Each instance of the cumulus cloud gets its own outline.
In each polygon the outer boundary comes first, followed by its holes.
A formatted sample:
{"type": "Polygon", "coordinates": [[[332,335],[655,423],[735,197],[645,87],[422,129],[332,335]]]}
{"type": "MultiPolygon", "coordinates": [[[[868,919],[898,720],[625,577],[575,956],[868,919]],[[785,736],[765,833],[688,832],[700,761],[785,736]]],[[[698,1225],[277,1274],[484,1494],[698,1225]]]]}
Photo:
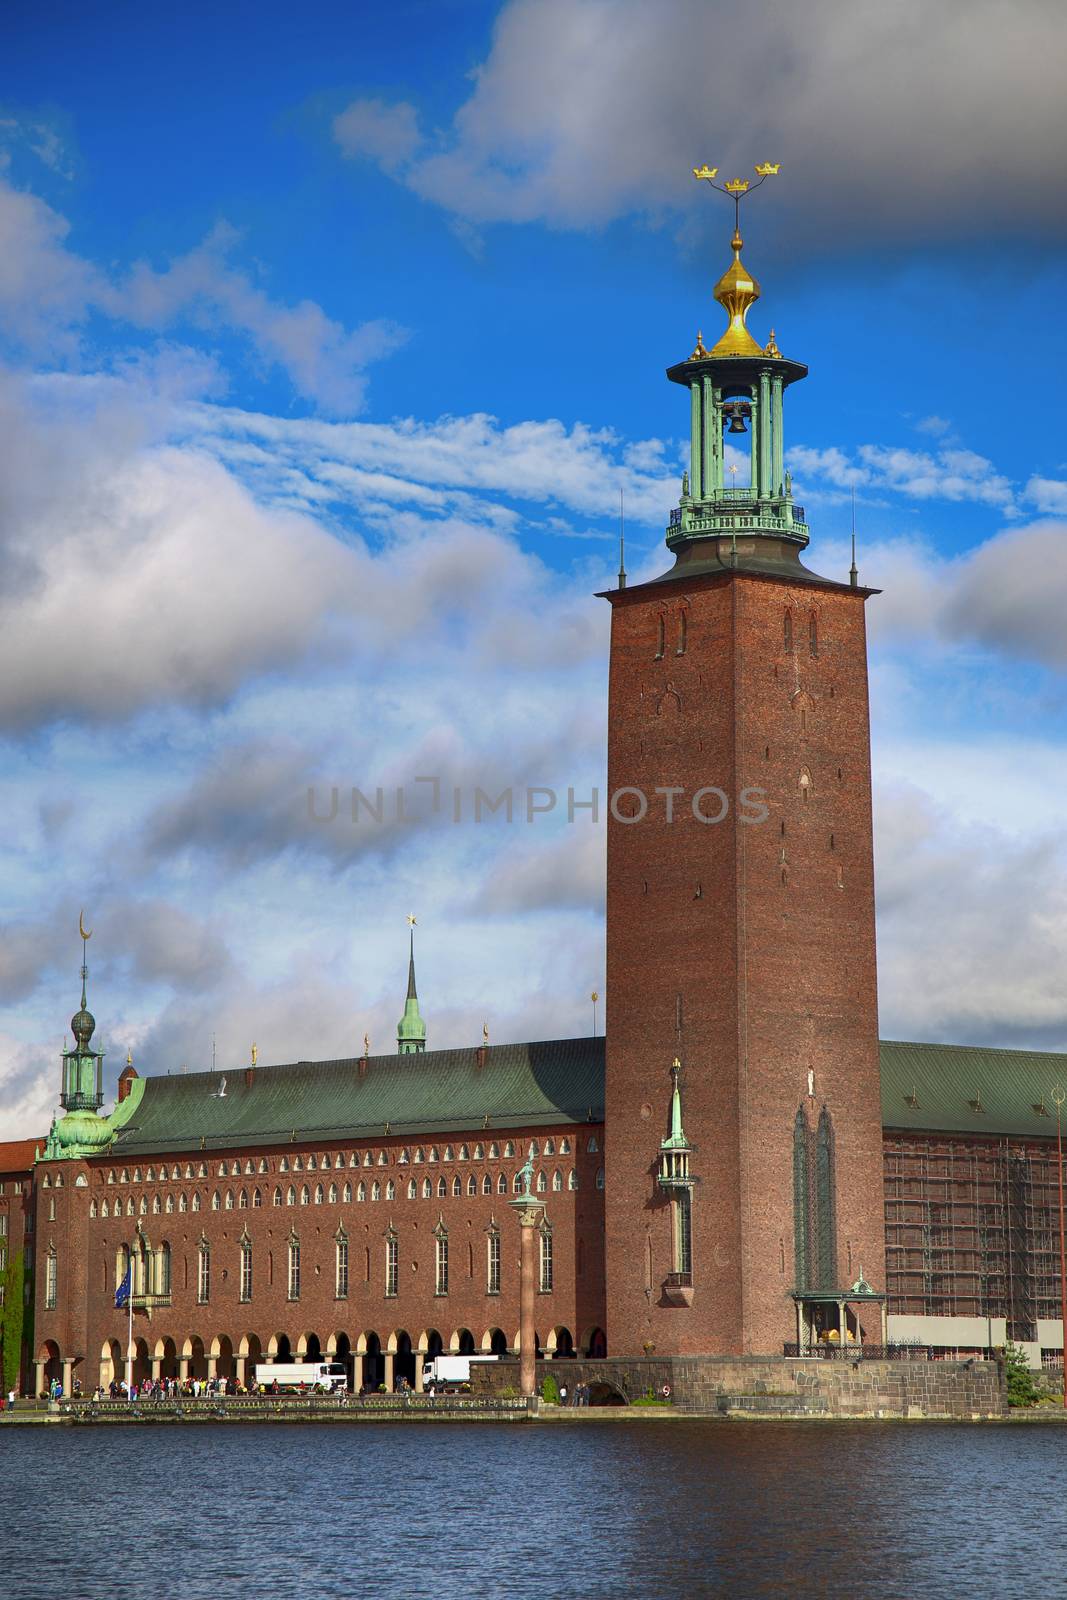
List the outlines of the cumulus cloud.
{"type": "Polygon", "coordinates": [[[160,269],[140,261],[126,273],[105,274],[68,246],[69,223],[48,204],[0,177],[0,333],[13,350],[37,356],[72,358],[78,349],[79,332],[94,312],[138,330],[161,332],[187,324],[216,333],[226,330],[248,339],[259,358],[284,370],[298,393],[328,412],[358,413],[365,401],[367,367],[395,350],[408,336],[399,326],[379,318],[348,331],[309,299],[290,306],[274,300],[231,260],[239,238],[232,228],[220,223],[201,244],[160,269]]]}
{"type": "Polygon", "coordinates": [[[652,8],[641,0],[511,0],[497,17],[488,54],[447,131],[417,136],[412,106],[357,100],[333,125],[342,152],[378,160],[417,193],[470,223],[541,221],[568,229],[598,226],[628,212],[694,211],[692,167],[704,160],[744,176],[758,160],[782,160],[787,178],[778,204],[793,241],[825,243],[824,227],[847,214],[850,236],[946,235],[1025,221],[1033,228],[1060,230],[1064,213],[1063,104],[1057,63],[1067,48],[1067,15],[1051,0],[1037,0],[1009,11],[997,0],[947,0],[935,7],[907,0],[888,8],[873,1],[819,0],[787,7],[763,0],[739,8],[722,0],[668,0],[652,8]]]}
{"type": "Polygon", "coordinates": [[[1008,515],[1016,514],[1016,495],[1011,480],[997,470],[991,460],[965,448],[946,446],[934,452],[880,444],[860,444],[853,458],[839,447],[793,446],[788,452],[788,464],[795,475],[798,492],[816,495],[825,483],[839,489],[863,489],[894,492],[919,501],[973,502],[996,507],[1008,515]]]}

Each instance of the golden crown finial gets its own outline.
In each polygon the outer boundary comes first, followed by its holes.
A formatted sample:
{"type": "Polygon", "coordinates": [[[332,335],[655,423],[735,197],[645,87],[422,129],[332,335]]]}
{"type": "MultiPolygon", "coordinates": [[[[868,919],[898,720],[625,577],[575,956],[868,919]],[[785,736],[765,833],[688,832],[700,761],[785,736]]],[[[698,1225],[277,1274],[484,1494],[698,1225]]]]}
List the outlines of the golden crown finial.
{"type": "Polygon", "coordinates": [[[777,345],[775,335],[775,331],[772,327],[768,342],[764,350],[764,354],[773,359],[781,359],[781,352],[777,345]]]}
{"type": "Polygon", "coordinates": [[[715,297],[726,311],[729,319],[728,327],[709,352],[704,351],[702,337],[690,360],[703,357],[778,355],[777,346],[765,352],[746,327],[747,312],[760,296],[760,286],[741,261],[742,238],[739,225],[741,201],[761,186],[769,177],[778,175],[781,163],[764,162],[754,166],[756,180],[736,178],[720,184],[713,181],[719,169],[706,166],[692,169],[695,177],[704,179],[735,203],[735,228],[731,242],[734,260],[715,286],[715,297]]]}
{"type": "Polygon", "coordinates": [[[702,335],[702,330],[699,330],[695,347],[689,359],[692,360],[704,359],[708,357],[709,353],[704,345],[702,335]]]}

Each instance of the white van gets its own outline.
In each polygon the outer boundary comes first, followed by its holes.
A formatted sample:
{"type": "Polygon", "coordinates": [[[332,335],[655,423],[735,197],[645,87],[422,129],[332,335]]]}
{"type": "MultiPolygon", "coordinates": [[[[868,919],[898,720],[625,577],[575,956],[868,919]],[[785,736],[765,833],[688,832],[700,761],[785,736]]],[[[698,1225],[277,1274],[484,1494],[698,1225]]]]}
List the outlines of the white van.
{"type": "Polygon", "coordinates": [[[255,1371],[256,1383],[263,1389],[269,1389],[276,1384],[281,1391],[290,1392],[298,1390],[302,1387],[308,1392],[334,1392],[346,1389],[348,1380],[346,1366],[339,1362],[314,1362],[280,1363],[262,1363],[257,1365],[255,1371]]]}

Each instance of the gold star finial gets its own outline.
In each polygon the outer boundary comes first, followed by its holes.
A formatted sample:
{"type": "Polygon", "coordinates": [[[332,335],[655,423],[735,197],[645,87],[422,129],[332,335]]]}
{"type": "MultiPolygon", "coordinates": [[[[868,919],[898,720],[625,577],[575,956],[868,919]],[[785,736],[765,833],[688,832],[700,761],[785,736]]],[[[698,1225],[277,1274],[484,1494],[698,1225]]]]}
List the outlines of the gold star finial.
{"type": "Polygon", "coordinates": [[[483,1044],[487,1045],[489,1041],[489,1031],[487,1022],[483,1022],[483,1044]]]}
{"type": "Polygon", "coordinates": [[[369,1057],[370,1051],[370,1044],[369,1035],[365,1032],[363,1042],[364,1057],[369,1057]]]}
{"type": "Polygon", "coordinates": [[[417,923],[417,917],[412,914],[408,914],[406,919],[409,926],[414,927],[417,923]]]}
{"type": "Polygon", "coordinates": [[[702,330],[699,330],[698,333],[696,345],[689,359],[694,360],[707,358],[709,354],[703,343],[702,330]]]}
{"type": "Polygon", "coordinates": [[[79,931],[83,941],[88,941],[92,936],[92,930],[85,930],[84,925],[84,909],[79,912],[79,931]]]}
{"type": "Polygon", "coordinates": [[[258,1054],[257,1044],[253,1040],[251,1047],[251,1063],[254,1067],[257,1064],[258,1054]]]}
{"type": "Polygon", "coordinates": [[[772,327],[768,342],[763,353],[770,358],[781,359],[781,353],[776,342],[775,331],[772,327]]]}

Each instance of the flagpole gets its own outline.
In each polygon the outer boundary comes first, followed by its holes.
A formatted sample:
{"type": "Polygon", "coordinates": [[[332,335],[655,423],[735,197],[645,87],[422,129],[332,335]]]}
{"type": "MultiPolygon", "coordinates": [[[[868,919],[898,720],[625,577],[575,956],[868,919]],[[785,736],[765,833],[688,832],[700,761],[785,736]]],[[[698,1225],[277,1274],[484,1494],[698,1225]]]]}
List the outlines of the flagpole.
{"type": "Polygon", "coordinates": [[[132,1401],[132,1377],[133,1367],[132,1344],[133,1292],[133,1253],[131,1249],[130,1256],[130,1278],[128,1300],[128,1335],[126,1369],[127,1393],[128,1403],[132,1401]]]}

